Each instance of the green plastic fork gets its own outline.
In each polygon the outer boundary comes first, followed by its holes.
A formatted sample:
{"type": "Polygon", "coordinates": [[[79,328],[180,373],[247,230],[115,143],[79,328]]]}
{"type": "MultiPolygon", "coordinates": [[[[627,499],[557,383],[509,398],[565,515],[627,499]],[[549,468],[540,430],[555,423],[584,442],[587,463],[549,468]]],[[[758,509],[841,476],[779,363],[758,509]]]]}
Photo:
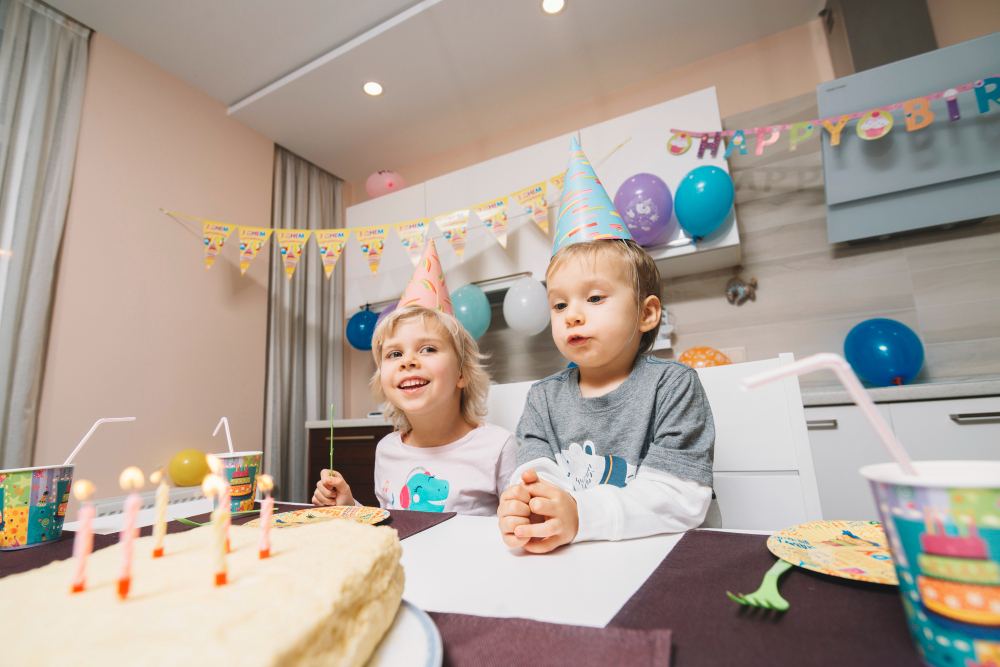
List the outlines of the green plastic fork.
{"type": "Polygon", "coordinates": [[[730,592],[726,591],[729,598],[741,605],[765,608],[783,612],[789,608],[789,604],[778,592],[777,587],[779,576],[792,567],[790,562],[780,559],[764,575],[762,583],[758,590],[748,595],[735,595],[730,592]]]}

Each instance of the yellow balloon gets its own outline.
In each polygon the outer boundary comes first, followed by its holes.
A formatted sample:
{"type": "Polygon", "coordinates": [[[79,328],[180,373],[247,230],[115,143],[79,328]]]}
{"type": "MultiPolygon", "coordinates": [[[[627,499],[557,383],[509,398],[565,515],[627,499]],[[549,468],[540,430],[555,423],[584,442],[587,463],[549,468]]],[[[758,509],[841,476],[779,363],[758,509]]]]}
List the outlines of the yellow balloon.
{"type": "Polygon", "coordinates": [[[205,477],[210,472],[205,453],[195,449],[187,449],[179,452],[173,457],[169,465],[169,475],[177,486],[183,487],[200,485],[205,477]]]}

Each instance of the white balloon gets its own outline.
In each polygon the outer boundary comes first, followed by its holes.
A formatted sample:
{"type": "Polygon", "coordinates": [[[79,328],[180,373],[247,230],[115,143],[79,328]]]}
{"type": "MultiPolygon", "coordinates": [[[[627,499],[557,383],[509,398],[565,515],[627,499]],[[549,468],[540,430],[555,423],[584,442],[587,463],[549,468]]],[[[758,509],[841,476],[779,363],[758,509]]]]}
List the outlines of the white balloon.
{"type": "Polygon", "coordinates": [[[550,319],[547,292],[541,282],[529,276],[527,276],[515,282],[509,289],[504,299],[503,312],[505,320],[509,328],[522,335],[531,336],[541,333],[549,323],[550,319]]]}

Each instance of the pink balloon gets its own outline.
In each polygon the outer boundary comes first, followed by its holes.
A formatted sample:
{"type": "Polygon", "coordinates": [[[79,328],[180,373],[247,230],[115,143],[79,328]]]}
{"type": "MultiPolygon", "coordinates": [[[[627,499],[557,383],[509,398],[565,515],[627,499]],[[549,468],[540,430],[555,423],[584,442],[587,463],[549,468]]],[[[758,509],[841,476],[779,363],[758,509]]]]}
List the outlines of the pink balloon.
{"type": "Polygon", "coordinates": [[[402,176],[394,172],[387,170],[382,170],[372,174],[366,181],[365,188],[368,197],[373,199],[406,187],[406,184],[402,176]]]}

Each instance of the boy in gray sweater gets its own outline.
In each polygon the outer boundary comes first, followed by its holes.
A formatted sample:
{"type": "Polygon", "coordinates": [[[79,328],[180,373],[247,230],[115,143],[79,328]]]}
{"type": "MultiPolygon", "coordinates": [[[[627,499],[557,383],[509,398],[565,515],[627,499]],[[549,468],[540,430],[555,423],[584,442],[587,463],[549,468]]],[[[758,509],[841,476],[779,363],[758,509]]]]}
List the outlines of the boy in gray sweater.
{"type": "Polygon", "coordinates": [[[688,366],[646,355],[655,340],[660,325],[660,277],[654,261],[633,240],[621,236],[564,244],[554,255],[546,274],[553,337],[561,353],[578,365],[539,382],[531,387],[516,434],[520,447],[511,487],[502,494],[497,515],[505,544],[541,554],[573,541],[622,539],[686,530],[702,524],[711,503],[715,429],[709,404],[696,372],[688,366]]]}

